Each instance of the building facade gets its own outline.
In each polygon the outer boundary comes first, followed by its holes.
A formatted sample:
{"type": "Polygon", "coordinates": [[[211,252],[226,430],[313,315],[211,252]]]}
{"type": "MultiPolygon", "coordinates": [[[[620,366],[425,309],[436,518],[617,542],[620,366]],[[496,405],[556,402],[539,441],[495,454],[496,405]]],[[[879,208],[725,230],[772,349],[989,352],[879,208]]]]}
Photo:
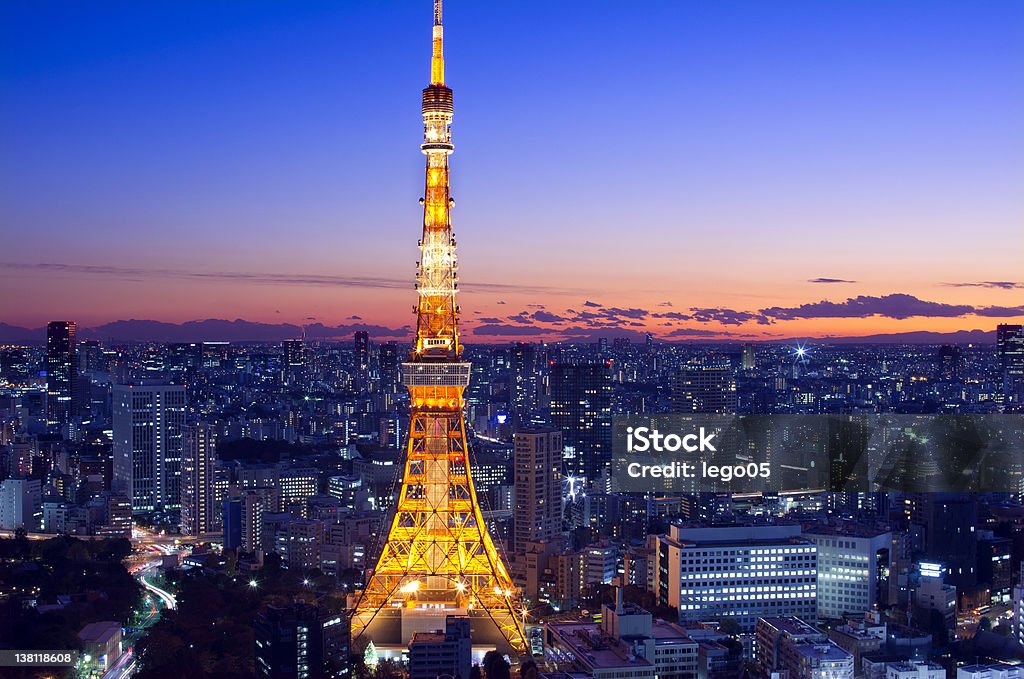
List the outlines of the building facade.
{"type": "Polygon", "coordinates": [[[131,499],[134,513],[179,509],[181,501],[181,474],[187,401],[185,387],[178,385],[140,385],[129,384],[113,386],[113,463],[114,481],[118,489],[128,494],[131,499]]]}

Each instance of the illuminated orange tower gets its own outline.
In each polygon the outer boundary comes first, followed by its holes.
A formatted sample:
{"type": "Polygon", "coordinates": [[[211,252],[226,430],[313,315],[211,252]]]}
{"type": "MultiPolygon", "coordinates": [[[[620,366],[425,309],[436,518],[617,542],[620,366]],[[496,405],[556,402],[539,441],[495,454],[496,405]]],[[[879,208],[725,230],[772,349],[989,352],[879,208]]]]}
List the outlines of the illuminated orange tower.
{"type": "Polygon", "coordinates": [[[424,140],[420,148],[427,157],[421,253],[417,274],[417,332],[410,360],[402,365],[403,381],[410,393],[410,427],[402,483],[393,518],[379,560],[358,598],[352,615],[352,638],[365,635],[377,645],[405,645],[414,632],[443,629],[445,615],[469,615],[474,644],[489,644],[521,654],[526,648],[518,593],[488,531],[475,493],[468,456],[463,394],[470,380],[470,363],[462,360],[457,325],[457,267],[450,213],[453,201],[450,197],[448,156],[453,150],[450,129],[453,113],[453,96],[444,79],[442,0],[434,0],[433,48],[430,85],[423,90],[424,140]]]}

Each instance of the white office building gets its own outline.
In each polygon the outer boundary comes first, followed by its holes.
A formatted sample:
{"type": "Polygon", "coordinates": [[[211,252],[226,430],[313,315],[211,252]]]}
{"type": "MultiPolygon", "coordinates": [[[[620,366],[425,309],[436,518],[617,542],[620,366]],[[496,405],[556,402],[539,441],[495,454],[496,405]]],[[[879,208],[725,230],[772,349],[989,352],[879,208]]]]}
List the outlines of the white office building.
{"type": "Polygon", "coordinates": [[[660,538],[656,584],[660,602],[679,609],[681,620],[693,622],[734,619],[746,633],[753,631],[758,617],[796,616],[813,621],[816,617],[817,547],[802,536],[800,526],[740,526],[697,528],[671,526],[669,534],[660,538]]]}
{"type": "Polygon", "coordinates": [[[180,508],[184,423],[186,411],[186,390],[181,385],[141,385],[129,384],[113,386],[113,462],[114,480],[117,490],[124,492],[131,498],[133,513],[180,508]]]}
{"type": "Polygon", "coordinates": [[[817,616],[824,619],[839,619],[846,615],[858,616],[871,609],[879,600],[880,593],[887,591],[891,557],[892,532],[859,525],[845,525],[840,527],[823,527],[805,532],[804,536],[817,546],[817,616]]]}
{"type": "Polygon", "coordinates": [[[21,527],[30,532],[39,530],[42,519],[41,481],[36,480],[8,478],[0,484],[0,529],[7,530],[15,530],[21,527]]]}

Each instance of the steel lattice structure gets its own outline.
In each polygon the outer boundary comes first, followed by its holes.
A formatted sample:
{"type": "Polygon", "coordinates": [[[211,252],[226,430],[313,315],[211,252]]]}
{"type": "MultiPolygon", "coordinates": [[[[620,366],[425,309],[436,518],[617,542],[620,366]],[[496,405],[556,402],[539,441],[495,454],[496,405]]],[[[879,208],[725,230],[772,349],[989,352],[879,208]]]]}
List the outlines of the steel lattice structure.
{"type": "Polygon", "coordinates": [[[450,197],[448,155],[453,151],[450,128],[453,115],[452,90],[445,85],[441,0],[434,0],[433,48],[430,85],[423,91],[424,140],[421,147],[427,158],[421,253],[417,274],[417,332],[411,359],[402,365],[403,381],[410,393],[410,429],[401,488],[391,525],[378,561],[356,603],[352,616],[352,639],[365,634],[377,643],[405,643],[418,618],[441,617],[434,627],[443,627],[444,614],[463,614],[472,617],[474,638],[506,643],[510,650],[521,654],[526,648],[519,595],[486,526],[473,484],[468,456],[463,395],[470,378],[470,363],[462,361],[457,325],[457,266],[450,214],[453,202],[450,197]]]}

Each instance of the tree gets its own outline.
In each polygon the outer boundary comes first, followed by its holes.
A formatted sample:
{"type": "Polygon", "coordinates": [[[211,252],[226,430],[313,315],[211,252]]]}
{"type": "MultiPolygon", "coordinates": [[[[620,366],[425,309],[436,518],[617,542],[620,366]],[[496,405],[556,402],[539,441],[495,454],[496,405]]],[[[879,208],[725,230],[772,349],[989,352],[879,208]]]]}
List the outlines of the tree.
{"type": "Polygon", "coordinates": [[[734,637],[740,634],[742,630],[738,622],[732,618],[725,618],[720,621],[719,628],[720,632],[729,636],[734,637]]]}
{"type": "Polygon", "coordinates": [[[502,654],[495,650],[491,650],[486,653],[483,659],[483,668],[487,679],[510,679],[510,666],[502,654]]]}

